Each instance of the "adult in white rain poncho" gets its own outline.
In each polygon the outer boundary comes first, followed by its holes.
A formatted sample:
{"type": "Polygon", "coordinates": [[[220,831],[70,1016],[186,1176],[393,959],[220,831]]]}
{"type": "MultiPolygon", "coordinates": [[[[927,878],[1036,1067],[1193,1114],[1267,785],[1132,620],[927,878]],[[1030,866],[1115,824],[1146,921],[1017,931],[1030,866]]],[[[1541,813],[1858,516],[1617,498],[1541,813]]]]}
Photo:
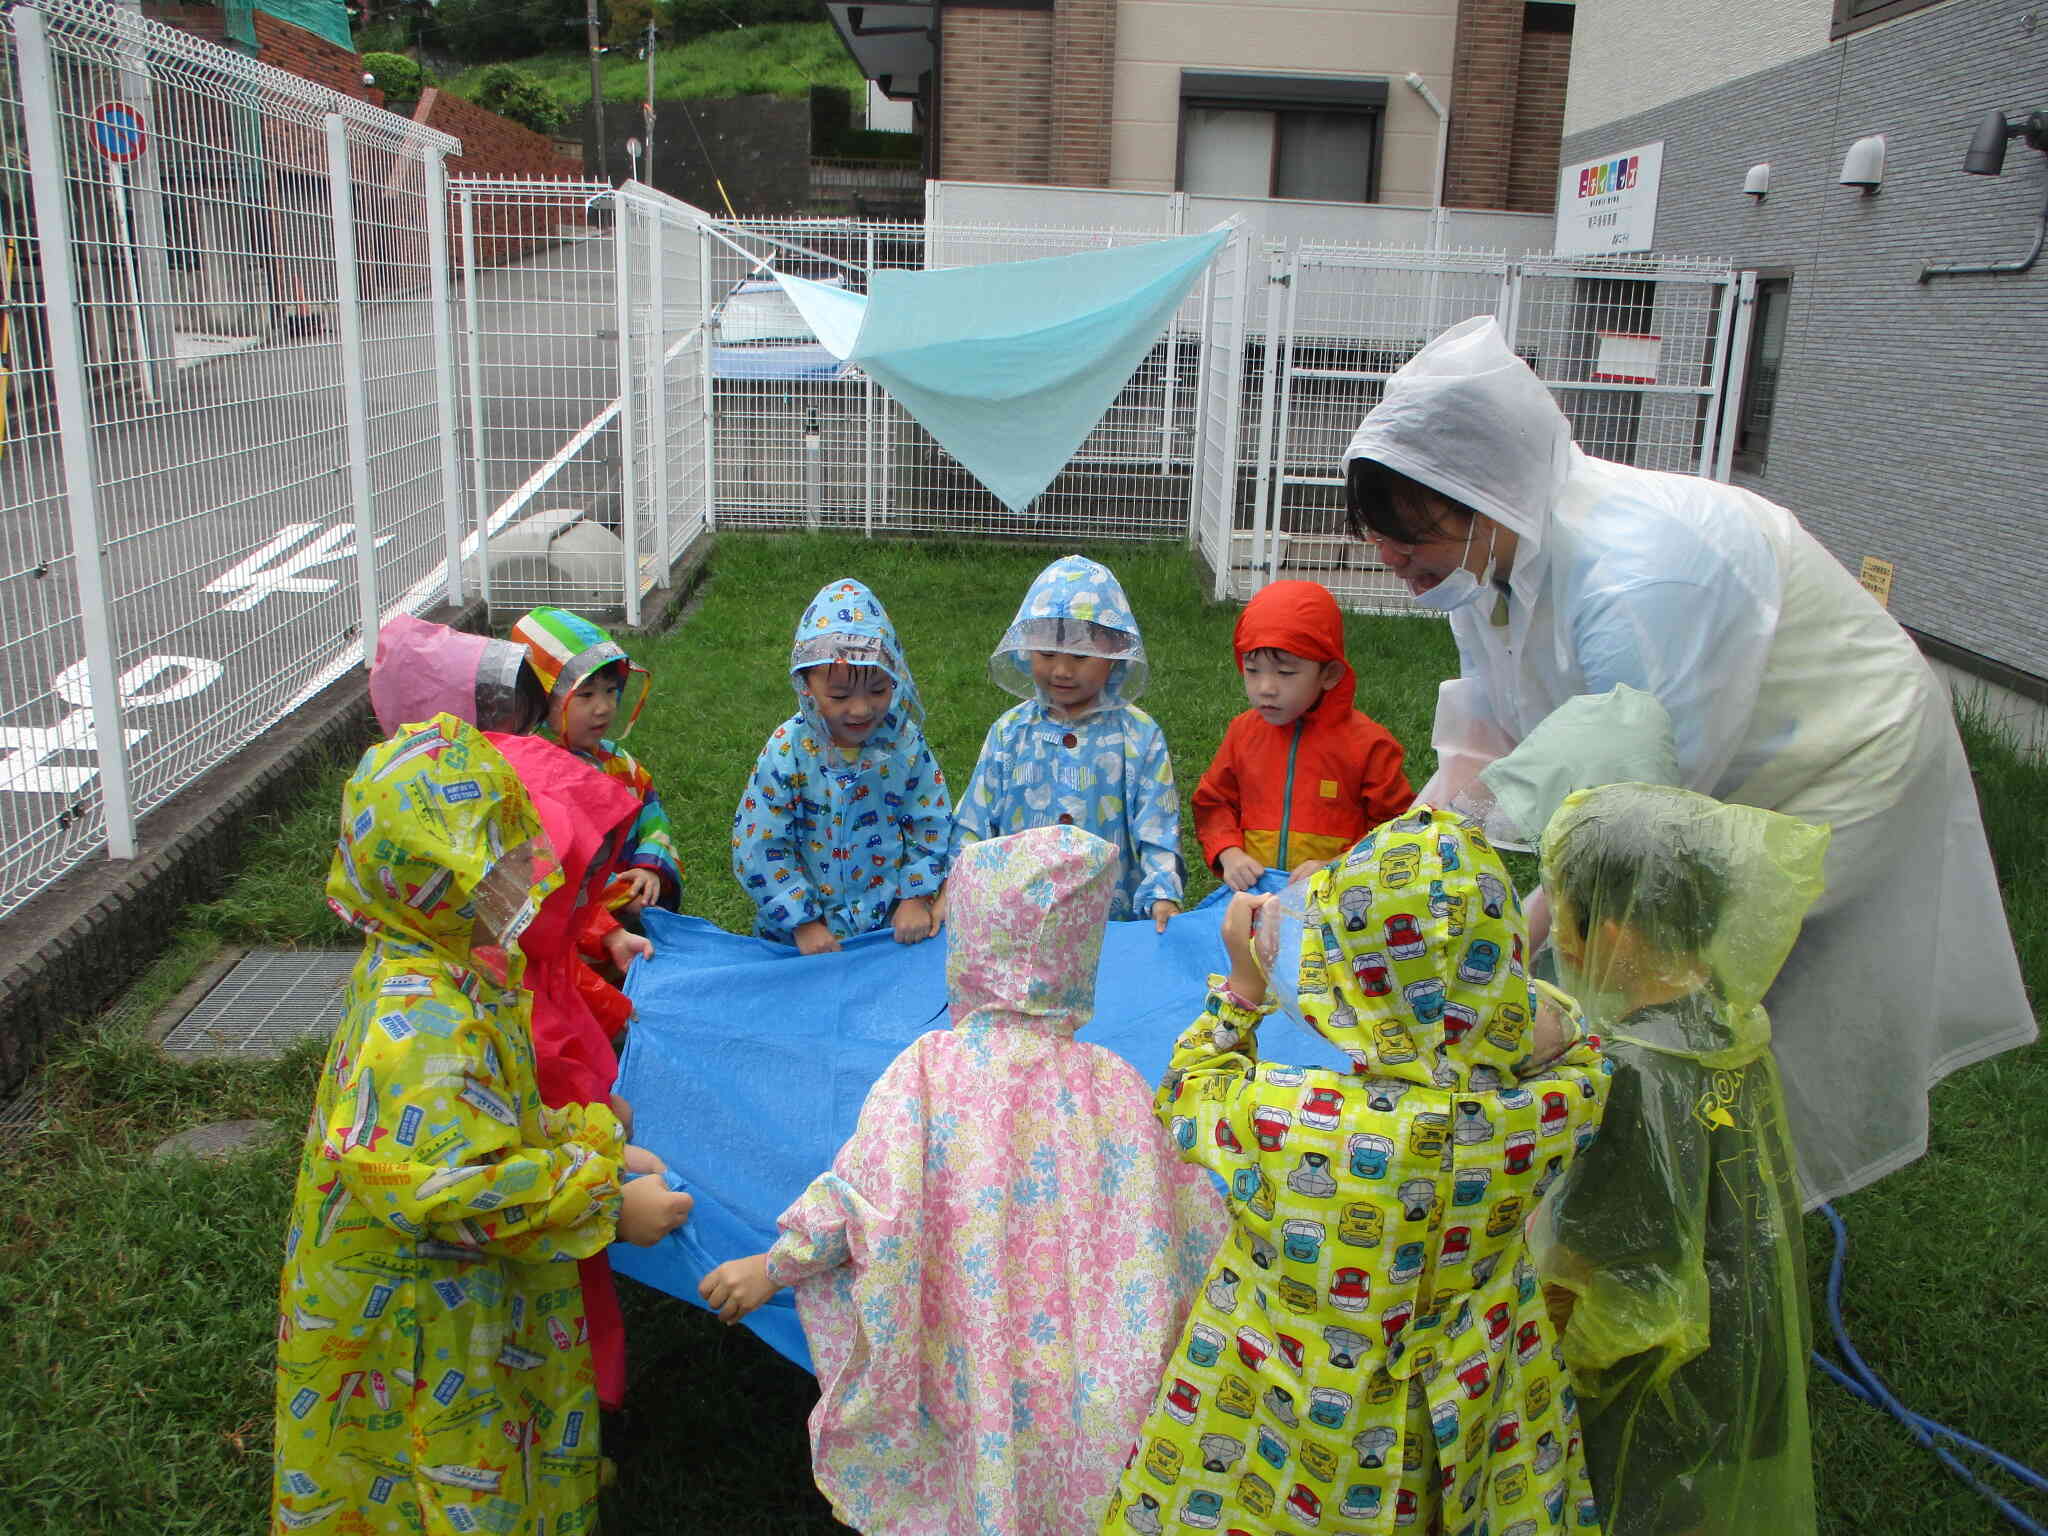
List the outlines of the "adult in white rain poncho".
{"type": "Polygon", "coordinates": [[[1969,775],[1945,691],[1905,633],[1788,511],[1735,486],[1596,460],[1579,449],[1548,389],[1509,349],[1495,321],[1481,318],[1438,336],[1395,375],[1346,450],[1350,519],[1424,606],[1450,612],[1462,674],[1442,685],[1434,734],[1439,769],[1420,798],[1449,805],[1566,700],[1627,685],[1654,695],[1671,717],[1679,784],[1728,802],[1762,807],[1833,827],[1823,895],[1768,1000],[1807,1197],[1828,1199],[1870,1183],[1926,1150],[1928,1087],[1957,1068],[2036,1038],[1969,775]]]}

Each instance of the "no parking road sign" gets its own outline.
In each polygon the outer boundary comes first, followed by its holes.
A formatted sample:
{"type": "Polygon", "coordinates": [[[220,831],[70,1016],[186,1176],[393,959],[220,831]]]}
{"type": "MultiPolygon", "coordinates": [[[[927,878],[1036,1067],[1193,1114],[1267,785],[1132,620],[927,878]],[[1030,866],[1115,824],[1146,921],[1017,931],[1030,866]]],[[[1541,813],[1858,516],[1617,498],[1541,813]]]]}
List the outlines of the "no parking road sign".
{"type": "Polygon", "coordinates": [[[140,158],[147,146],[147,135],[143,117],[139,110],[124,103],[106,103],[96,108],[93,114],[93,144],[99,154],[110,162],[127,163],[140,158]]]}

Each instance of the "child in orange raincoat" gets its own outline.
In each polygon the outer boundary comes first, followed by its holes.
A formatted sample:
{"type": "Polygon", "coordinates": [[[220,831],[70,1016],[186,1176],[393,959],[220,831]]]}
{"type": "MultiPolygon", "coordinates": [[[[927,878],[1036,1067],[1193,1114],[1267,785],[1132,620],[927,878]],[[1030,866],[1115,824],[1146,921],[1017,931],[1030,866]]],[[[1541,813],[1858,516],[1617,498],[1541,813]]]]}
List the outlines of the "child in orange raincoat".
{"type": "Polygon", "coordinates": [[[1415,797],[1403,770],[1403,750],[1389,731],[1353,706],[1357,680],[1346,658],[1342,614],[1328,591],[1313,581],[1282,581],[1265,586],[1242,611],[1234,632],[1234,650],[1251,708],[1236,717],[1192,798],[1194,824],[1206,859],[1229,886],[1249,890],[1268,866],[1281,871],[1337,856],[1371,828],[1407,809],[1415,797]]]}

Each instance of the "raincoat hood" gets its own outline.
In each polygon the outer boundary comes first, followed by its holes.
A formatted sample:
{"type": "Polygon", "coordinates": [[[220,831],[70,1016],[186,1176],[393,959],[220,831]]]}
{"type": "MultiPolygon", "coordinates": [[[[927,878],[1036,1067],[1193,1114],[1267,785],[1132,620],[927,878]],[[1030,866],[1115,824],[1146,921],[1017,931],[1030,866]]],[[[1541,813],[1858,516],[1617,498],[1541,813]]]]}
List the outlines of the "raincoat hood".
{"type": "Polygon", "coordinates": [[[839,662],[853,667],[878,667],[894,680],[895,690],[888,713],[867,738],[863,751],[887,750],[900,742],[907,726],[922,724],[923,706],[894,627],[879,599],[860,581],[845,578],[827,584],[811,599],[796,628],[788,668],[801,715],[822,749],[831,743],[830,729],[805,688],[802,674],[807,668],[839,662]]]}
{"type": "Polygon", "coordinates": [[[534,919],[543,900],[563,883],[560,865],[532,805],[507,759],[473,727],[445,713],[367,751],[344,789],[339,839],[327,883],[327,901],[337,916],[372,937],[433,957],[464,972],[478,972],[502,988],[517,986],[525,966],[517,941],[534,919]]]}
{"type": "Polygon", "coordinates": [[[1577,792],[1565,800],[1543,835],[1542,863],[1559,933],[1560,980],[1598,1016],[1610,1019],[1625,1014],[1658,974],[1696,973],[1725,1005],[1734,1037],[1731,1057],[1709,1059],[1714,1065],[1750,1060],[1769,1043],[1769,1023],[1760,1005],[1797,939],[1803,920],[1824,889],[1822,866],[1831,831],[1759,808],[1725,804],[1687,790],[1656,784],[1619,783],[1577,792]],[[1631,942],[1608,943],[1602,933],[1610,922],[1631,942]],[[1573,935],[1585,935],[1576,961],[1566,952],[1573,935]]]}
{"type": "Polygon", "coordinates": [[[1533,849],[1560,806],[1575,791],[1616,783],[1673,784],[1681,777],[1669,713],[1654,695],[1622,684],[1601,695],[1574,695],[1536,725],[1512,751],[1488,764],[1453,802],[1453,808],[1478,820],[1494,842],[1533,849]]]}
{"type": "Polygon", "coordinates": [[[1563,489],[1573,459],[1570,426],[1546,385],[1512,352],[1495,318],[1479,316],[1436,336],[1388,380],[1381,402],[1365,417],[1344,453],[1345,462],[1360,458],[1374,460],[1485,515],[1517,534],[1523,550],[1533,553],[1544,545],[1553,506],[1563,489]]]}
{"type": "Polygon", "coordinates": [[[1524,964],[1525,923],[1512,881],[1481,830],[1463,818],[1421,804],[1368,834],[1343,859],[1288,887],[1260,913],[1261,950],[1282,1006],[1341,1050],[1367,1075],[1447,1088],[1468,1086],[1476,1075],[1502,1081],[1528,1053],[1527,1037],[1534,1006],[1524,964]]]}
{"type": "Polygon", "coordinates": [[[530,800],[562,868],[565,885],[548,907],[563,906],[565,914],[579,911],[600,898],[602,884],[638,814],[640,801],[626,785],[555,743],[538,737],[493,736],[489,740],[515,771],[530,800]]]}
{"type": "Polygon", "coordinates": [[[1070,1037],[1092,1016],[1097,971],[1110,904],[1118,888],[1118,853],[1112,844],[1074,825],[1050,825],[970,845],[958,856],[949,885],[948,938],[948,987],[953,1028],[1006,1027],[1070,1037]]]}
{"type": "Polygon", "coordinates": [[[403,725],[425,721],[444,711],[485,731],[522,732],[538,725],[521,695],[520,680],[528,661],[526,648],[517,642],[462,632],[403,613],[382,626],[368,687],[380,730],[389,737],[403,725]]]}
{"type": "Polygon", "coordinates": [[[1107,566],[1076,554],[1052,562],[1034,579],[1013,620],[989,660],[989,674],[995,685],[1018,697],[1032,701],[1041,697],[1031,674],[1030,651],[1048,651],[1109,658],[1113,663],[1100,698],[1104,706],[1134,703],[1146,687],[1149,667],[1139,627],[1119,582],[1107,566]]]}
{"type": "Polygon", "coordinates": [[[1237,666],[1242,673],[1248,653],[1262,649],[1277,649],[1316,663],[1335,661],[1342,667],[1338,681],[1305,713],[1323,718],[1340,717],[1353,709],[1357,681],[1346,655],[1342,613],[1333,596],[1320,583],[1298,580],[1272,582],[1254,595],[1240,614],[1232,637],[1237,666]]]}
{"type": "Polygon", "coordinates": [[[626,737],[644,705],[652,682],[646,670],[633,663],[627,653],[601,627],[565,609],[547,606],[530,611],[513,626],[510,637],[525,647],[529,663],[548,692],[547,728],[558,735],[568,699],[593,672],[619,661],[627,664],[612,732],[614,740],[626,737]]]}

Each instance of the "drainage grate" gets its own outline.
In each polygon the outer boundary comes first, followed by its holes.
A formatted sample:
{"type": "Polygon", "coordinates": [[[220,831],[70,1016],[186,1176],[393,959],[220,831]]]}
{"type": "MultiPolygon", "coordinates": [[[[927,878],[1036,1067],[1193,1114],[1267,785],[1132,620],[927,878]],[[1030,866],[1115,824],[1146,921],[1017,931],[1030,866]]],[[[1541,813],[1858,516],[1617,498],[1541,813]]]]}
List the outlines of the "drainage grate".
{"type": "Polygon", "coordinates": [[[12,1099],[0,1103],[0,1156],[24,1153],[43,1124],[43,1108],[39,1089],[32,1084],[12,1099]]]}
{"type": "Polygon", "coordinates": [[[192,1011],[163,1037],[162,1048],[171,1053],[273,1058],[301,1039],[328,1037],[342,1014],[342,994],[357,958],[357,951],[293,950],[252,950],[210,989],[192,1011]]]}

